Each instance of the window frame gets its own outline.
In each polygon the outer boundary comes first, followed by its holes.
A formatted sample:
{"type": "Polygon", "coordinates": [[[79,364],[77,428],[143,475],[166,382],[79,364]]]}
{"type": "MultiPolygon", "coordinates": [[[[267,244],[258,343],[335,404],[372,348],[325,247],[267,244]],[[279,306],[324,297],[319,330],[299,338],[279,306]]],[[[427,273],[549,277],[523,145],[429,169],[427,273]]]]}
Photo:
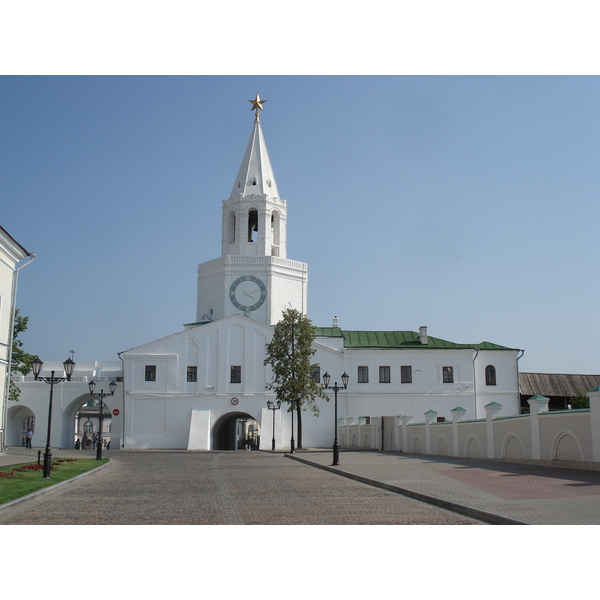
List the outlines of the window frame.
{"type": "Polygon", "coordinates": [[[230,383],[235,384],[237,384],[242,383],[241,366],[242,365],[232,365],[230,368],[230,383]]]}
{"type": "Polygon", "coordinates": [[[384,366],[386,365],[382,366],[379,366],[379,383],[391,383],[391,371],[390,366],[384,366]]]}
{"type": "Polygon", "coordinates": [[[496,369],[493,365],[487,365],[485,369],[485,375],[486,385],[491,386],[497,386],[496,369]]]}
{"type": "Polygon", "coordinates": [[[311,367],[311,376],[316,383],[320,385],[321,379],[321,370],[320,365],[316,365],[311,367]]]}
{"type": "Polygon", "coordinates": [[[412,383],[412,366],[410,365],[402,365],[401,368],[401,383],[404,384],[408,383],[412,383]]]}
{"type": "Polygon", "coordinates": [[[156,382],[157,369],[156,365],[145,365],[145,370],[144,381],[147,382],[156,382]]]}
{"type": "Polygon", "coordinates": [[[454,383],[454,376],[453,367],[451,366],[443,366],[442,369],[442,382],[445,383],[454,383]]]}
{"type": "Polygon", "coordinates": [[[357,373],[357,383],[369,383],[369,377],[368,366],[358,366],[357,373]]]}
{"type": "Polygon", "coordinates": [[[196,383],[197,381],[197,376],[198,370],[197,366],[192,366],[188,365],[187,370],[187,372],[186,381],[190,383],[196,383]]]}

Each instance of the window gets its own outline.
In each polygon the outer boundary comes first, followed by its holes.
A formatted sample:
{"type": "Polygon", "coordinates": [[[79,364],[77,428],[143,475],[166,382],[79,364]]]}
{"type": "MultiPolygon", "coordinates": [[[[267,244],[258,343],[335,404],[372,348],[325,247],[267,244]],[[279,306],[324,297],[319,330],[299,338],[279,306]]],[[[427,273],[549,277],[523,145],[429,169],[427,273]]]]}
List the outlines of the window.
{"type": "Polygon", "coordinates": [[[145,368],[145,381],[156,381],[156,366],[154,365],[146,365],[145,368]]]}
{"type": "Polygon", "coordinates": [[[496,384],[496,370],[494,366],[490,365],[488,365],[485,370],[485,373],[486,385],[495,386],[496,384]]]}
{"type": "Polygon", "coordinates": [[[320,366],[314,366],[310,368],[312,369],[311,375],[314,380],[316,383],[320,383],[320,366]]]}
{"type": "Polygon", "coordinates": [[[380,366],[379,369],[379,382],[382,383],[390,383],[390,367],[388,366],[380,366]]]}
{"type": "Polygon", "coordinates": [[[231,366],[231,374],[230,383],[241,383],[241,366],[231,366]]]}
{"type": "Polygon", "coordinates": [[[401,366],[401,383],[412,383],[412,367],[410,366],[401,366]]]}
{"type": "Polygon", "coordinates": [[[197,367],[195,366],[188,366],[187,369],[187,382],[197,382],[197,367]]]}
{"type": "Polygon", "coordinates": [[[368,366],[359,366],[358,369],[358,383],[367,383],[369,379],[368,378],[368,366]]]}
{"type": "Polygon", "coordinates": [[[89,420],[85,422],[83,428],[84,433],[93,433],[93,423],[89,420]]]}
{"type": "Polygon", "coordinates": [[[452,383],[454,382],[453,375],[453,367],[443,367],[443,382],[446,383],[452,383]]]}

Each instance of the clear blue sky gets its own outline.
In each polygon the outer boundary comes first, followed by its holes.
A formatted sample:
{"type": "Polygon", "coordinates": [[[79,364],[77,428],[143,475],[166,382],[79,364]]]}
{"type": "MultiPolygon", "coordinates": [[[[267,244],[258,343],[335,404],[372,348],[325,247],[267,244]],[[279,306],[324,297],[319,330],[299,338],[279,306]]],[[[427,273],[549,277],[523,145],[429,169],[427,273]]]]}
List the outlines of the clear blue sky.
{"type": "Polygon", "coordinates": [[[252,129],[253,115],[248,101],[257,93],[266,101],[261,120],[280,193],[288,202],[288,257],[309,263],[309,316],[315,325],[326,326],[336,314],[343,329],[412,330],[427,324],[430,335],[462,343],[489,341],[526,350],[519,367],[524,371],[599,373],[597,342],[600,336],[597,224],[600,216],[600,80],[596,77],[329,76],[5,77],[0,78],[0,166],[2,225],[37,259],[20,273],[18,306],[30,319],[29,331],[22,335],[26,350],[46,360],[64,360],[73,348],[76,360],[117,360],[117,352],[169,335],[195,319],[197,263],[220,256],[221,201],[228,197],[252,129]]]}

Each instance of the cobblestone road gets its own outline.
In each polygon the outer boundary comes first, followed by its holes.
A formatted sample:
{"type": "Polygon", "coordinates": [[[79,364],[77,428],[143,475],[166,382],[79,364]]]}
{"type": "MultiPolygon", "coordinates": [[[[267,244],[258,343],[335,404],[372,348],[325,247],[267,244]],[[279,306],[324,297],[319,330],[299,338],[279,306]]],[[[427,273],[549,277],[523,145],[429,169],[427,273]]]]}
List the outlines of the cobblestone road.
{"type": "Polygon", "coordinates": [[[280,454],[253,452],[198,453],[169,451],[125,452],[114,453],[112,464],[63,488],[0,514],[0,524],[32,524],[81,525],[104,524],[120,525],[233,524],[283,525],[304,524],[322,525],[335,524],[476,524],[480,522],[400,495],[347,479],[289,459],[280,454]]]}

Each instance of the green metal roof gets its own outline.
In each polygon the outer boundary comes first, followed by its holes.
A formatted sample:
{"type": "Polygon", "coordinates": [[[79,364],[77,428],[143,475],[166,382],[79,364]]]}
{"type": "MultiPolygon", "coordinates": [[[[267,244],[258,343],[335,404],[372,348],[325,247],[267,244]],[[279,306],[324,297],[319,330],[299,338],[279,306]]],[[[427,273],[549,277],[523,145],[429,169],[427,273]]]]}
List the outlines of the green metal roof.
{"type": "Polygon", "coordinates": [[[343,338],[345,349],[468,349],[491,350],[515,350],[515,349],[487,342],[482,342],[478,344],[458,344],[428,335],[427,344],[420,344],[419,339],[419,333],[411,331],[349,331],[334,327],[315,327],[315,338],[323,337],[332,338],[343,338]]]}

